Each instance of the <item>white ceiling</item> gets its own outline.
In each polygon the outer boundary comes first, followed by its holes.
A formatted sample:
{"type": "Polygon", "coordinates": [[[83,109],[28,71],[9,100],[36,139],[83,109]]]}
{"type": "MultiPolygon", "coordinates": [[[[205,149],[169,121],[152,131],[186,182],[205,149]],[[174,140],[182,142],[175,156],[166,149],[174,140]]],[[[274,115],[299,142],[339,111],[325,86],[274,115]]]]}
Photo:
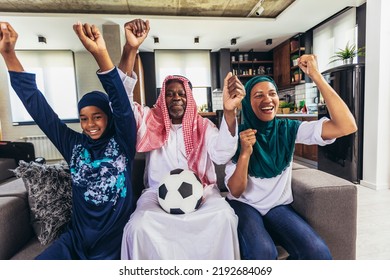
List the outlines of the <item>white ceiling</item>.
{"type": "Polygon", "coordinates": [[[156,49],[209,49],[214,52],[222,48],[238,49],[246,51],[252,48],[256,51],[267,51],[273,48],[288,38],[300,32],[304,32],[348,6],[359,6],[367,1],[363,0],[329,0],[325,1],[315,0],[296,0],[283,12],[275,19],[260,18],[214,17],[151,16],[95,14],[48,14],[26,13],[0,13],[0,21],[7,21],[11,23],[19,34],[17,49],[70,49],[74,51],[81,51],[83,47],[73,32],[72,25],[78,21],[96,24],[101,28],[102,24],[118,24],[122,27],[125,22],[135,18],[149,19],[151,24],[149,36],[141,47],[141,51],[152,51],[156,49]],[[46,36],[47,44],[38,43],[37,35],[46,36]],[[237,44],[233,46],[229,45],[231,38],[237,38],[237,44]],[[273,39],[273,44],[268,46],[264,43],[267,38],[273,39]],[[153,36],[159,37],[160,44],[154,44],[153,36]],[[200,44],[194,44],[194,37],[199,37],[200,44]]]}

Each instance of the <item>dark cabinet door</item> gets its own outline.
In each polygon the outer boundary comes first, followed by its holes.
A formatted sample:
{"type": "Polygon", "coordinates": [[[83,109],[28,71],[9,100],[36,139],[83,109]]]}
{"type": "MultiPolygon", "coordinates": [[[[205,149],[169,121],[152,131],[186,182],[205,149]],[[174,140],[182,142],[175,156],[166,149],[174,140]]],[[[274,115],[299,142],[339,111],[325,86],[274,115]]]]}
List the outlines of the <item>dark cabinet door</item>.
{"type": "Polygon", "coordinates": [[[274,61],[274,78],[276,83],[279,88],[289,87],[291,83],[290,78],[290,46],[289,41],[286,41],[275,48],[274,51],[273,55],[274,61]]]}

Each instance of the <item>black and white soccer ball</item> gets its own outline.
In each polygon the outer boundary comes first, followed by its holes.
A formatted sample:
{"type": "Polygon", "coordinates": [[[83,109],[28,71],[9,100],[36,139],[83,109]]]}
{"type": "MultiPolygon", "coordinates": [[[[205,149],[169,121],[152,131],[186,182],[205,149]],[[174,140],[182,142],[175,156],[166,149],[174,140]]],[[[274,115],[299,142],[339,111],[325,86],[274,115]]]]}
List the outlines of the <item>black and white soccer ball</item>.
{"type": "Polygon", "coordinates": [[[196,174],[190,170],[176,169],[170,172],[163,180],[158,189],[158,200],[161,207],[167,212],[171,214],[183,214],[190,213],[198,209],[201,205],[203,197],[203,186],[200,180],[196,174]]]}

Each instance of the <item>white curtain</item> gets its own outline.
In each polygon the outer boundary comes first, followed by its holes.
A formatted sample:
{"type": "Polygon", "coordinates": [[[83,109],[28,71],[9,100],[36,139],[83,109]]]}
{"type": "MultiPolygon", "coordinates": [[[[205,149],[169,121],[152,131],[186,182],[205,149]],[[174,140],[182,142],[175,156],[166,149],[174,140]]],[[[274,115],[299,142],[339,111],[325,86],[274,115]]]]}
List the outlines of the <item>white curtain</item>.
{"type": "MultiPolygon", "coordinates": [[[[313,30],[313,53],[317,55],[320,72],[324,71],[328,69],[342,64],[342,61],[329,64],[331,60],[330,58],[334,53],[340,49],[344,49],[347,43],[357,45],[356,8],[352,8],[335,18],[313,30]]],[[[355,57],[354,63],[357,58],[355,57]]]]}
{"type": "Polygon", "coordinates": [[[210,51],[206,50],[155,50],[156,79],[157,87],[161,87],[166,76],[175,74],[187,77],[191,82],[194,87],[207,87],[211,86],[211,76],[210,55],[210,51]]]}

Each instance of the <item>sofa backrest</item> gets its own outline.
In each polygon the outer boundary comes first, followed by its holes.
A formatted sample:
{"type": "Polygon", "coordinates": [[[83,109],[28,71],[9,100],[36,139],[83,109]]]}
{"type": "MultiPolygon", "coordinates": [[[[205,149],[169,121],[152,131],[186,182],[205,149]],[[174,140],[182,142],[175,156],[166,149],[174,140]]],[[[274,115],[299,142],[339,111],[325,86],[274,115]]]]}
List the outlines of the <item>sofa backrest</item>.
{"type": "Polygon", "coordinates": [[[22,160],[26,162],[29,162],[35,160],[35,151],[34,146],[32,143],[28,142],[22,142],[4,141],[0,141],[0,158],[11,158],[15,160],[16,164],[18,164],[20,160],[22,160]]]}

